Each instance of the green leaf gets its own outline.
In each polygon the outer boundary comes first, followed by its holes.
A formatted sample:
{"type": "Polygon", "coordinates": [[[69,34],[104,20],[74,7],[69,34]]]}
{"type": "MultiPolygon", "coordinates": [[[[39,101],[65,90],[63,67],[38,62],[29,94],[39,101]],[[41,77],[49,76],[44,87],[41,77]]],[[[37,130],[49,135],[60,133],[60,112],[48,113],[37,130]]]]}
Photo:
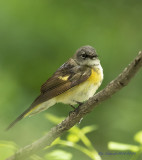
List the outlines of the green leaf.
{"type": "Polygon", "coordinates": [[[45,115],[46,119],[47,119],[53,123],[55,124],[59,124],[60,122],[64,120],[64,117],[60,117],[62,118],[52,115],[54,114],[49,114],[49,113],[45,115]]]}
{"type": "Polygon", "coordinates": [[[142,144],[142,131],[140,131],[136,133],[134,137],[134,140],[141,144],[142,144]]]}
{"type": "Polygon", "coordinates": [[[79,135],[79,133],[81,130],[79,127],[75,126],[74,126],[69,130],[67,131],[73,134],[79,135]]]}
{"type": "Polygon", "coordinates": [[[14,154],[17,148],[15,143],[6,141],[0,141],[0,160],[4,160],[10,156],[14,154]]]}
{"type": "MultiPolygon", "coordinates": [[[[80,140],[88,147],[92,149],[93,149],[93,147],[90,141],[87,137],[82,131],[81,129],[76,126],[75,125],[72,129],[71,128],[69,132],[77,136],[78,138],[78,142],[80,140]]],[[[87,130],[86,128],[86,131],[89,131],[90,128],[90,130],[94,128],[92,127],[89,128],[89,126],[87,130]]]]}
{"type": "Polygon", "coordinates": [[[55,150],[45,155],[45,158],[48,160],[71,160],[72,158],[72,154],[68,152],[66,152],[62,150],[55,150]]]}
{"type": "Polygon", "coordinates": [[[79,136],[78,136],[75,134],[70,134],[67,136],[67,140],[71,142],[76,143],[80,140],[79,136]]]}
{"type": "Polygon", "coordinates": [[[139,147],[135,145],[123,144],[124,143],[110,142],[108,144],[108,148],[111,150],[129,150],[135,152],[137,152],[139,149],[139,147]]]}
{"type": "Polygon", "coordinates": [[[81,129],[81,131],[85,134],[86,134],[95,130],[99,128],[95,125],[89,125],[91,126],[87,126],[81,129]]]}

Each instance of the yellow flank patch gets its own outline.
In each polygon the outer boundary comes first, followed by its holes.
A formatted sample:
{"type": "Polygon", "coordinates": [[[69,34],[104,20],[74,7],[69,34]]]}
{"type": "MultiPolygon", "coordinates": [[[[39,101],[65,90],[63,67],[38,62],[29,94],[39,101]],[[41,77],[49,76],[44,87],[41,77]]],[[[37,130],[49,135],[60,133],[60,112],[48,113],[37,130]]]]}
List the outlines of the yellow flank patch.
{"type": "Polygon", "coordinates": [[[64,81],[68,80],[69,76],[63,76],[65,77],[59,76],[58,78],[64,81]]]}
{"type": "Polygon", "coordinates": [[[39,105],[38,105],[33,108],[28,112],[24,115],[24,118],[30,115],[34,110],[38,108],[39,105]]]}
{"type": "Polygon", "coordinates": [[[91,72],[91,74],[89,78],[88,79],[88,80],[90,83],[94,83],[95,84],[100,82],[102,78],[101,75],[100,70],[98,69],[94,69],[96,70],[92,69],[91,72]]]}

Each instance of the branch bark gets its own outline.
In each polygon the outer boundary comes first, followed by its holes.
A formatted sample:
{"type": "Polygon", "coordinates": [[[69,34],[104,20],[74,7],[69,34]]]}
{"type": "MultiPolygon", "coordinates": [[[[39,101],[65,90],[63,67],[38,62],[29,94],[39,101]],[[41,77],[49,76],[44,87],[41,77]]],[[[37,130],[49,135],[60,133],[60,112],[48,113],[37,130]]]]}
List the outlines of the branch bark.
{"type": "Polygon", "coordinates": [[[56,126],[54,127],[44,136],[31,144],[24,147],[19,150],[12,156],[7,159],[8,160],[23,160],[37,152],[45,147],[50,145],[56,138],[62,135],[65,131],[70,129],[72,127],[77,123],[79,122],[81,118],[90,112],[100,103],[105,100],[109,98],[115,93],[128,84],[131,79],[132,78],[133,78],[136,73],[140,68],[142,65],[142,51],[139,52],[139,53],[131,63],[125,68],[121,74],[107,85],[106,87],[91,98],[78,108],[73,111],[66,119],[56,126]]]}

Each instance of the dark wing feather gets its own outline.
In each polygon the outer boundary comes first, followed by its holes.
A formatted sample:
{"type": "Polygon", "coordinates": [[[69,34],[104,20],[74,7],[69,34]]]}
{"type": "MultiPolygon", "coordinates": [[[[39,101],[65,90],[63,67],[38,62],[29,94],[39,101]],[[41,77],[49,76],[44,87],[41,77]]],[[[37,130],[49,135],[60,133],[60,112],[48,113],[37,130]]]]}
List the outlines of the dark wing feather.
{"type": "Polygon", "coordinates": [[[77,71],[77,69],[76,69],[78,65],[77,65],[73,59],[70,59],[70,60],[63,64],[52,76],[53,77],[51,77],[42,85],[40,90],[42,94],[43,93],[46,92],[58,87],[59,86],[64,84],[65,83],[67,82],[62,80],[59,77],[71,76],[68,78],[72,77],[73,74],[74,76],[74,71],[78,72],[77,71]]]}
{"type": "Polygon", "coordinates": [[[38,96],[28,109],[19,116],[16,120],[11,123],[7,129],[7,130],[14,126],[17,122],[23,118],[28,112],[39,104],[40,104],[50,99],[59,95],[77,85],[78,85],[88,79],[91,73],[91,68],[79,66],[71,59],[67,62],[56,71],[51,78],[48,79],[41,87],[41,92],[40,96],[38,96]],[[67,80],[63,80],[59,78],[60,76],[63,77],[68,76],[68,78],[67,80]]]}

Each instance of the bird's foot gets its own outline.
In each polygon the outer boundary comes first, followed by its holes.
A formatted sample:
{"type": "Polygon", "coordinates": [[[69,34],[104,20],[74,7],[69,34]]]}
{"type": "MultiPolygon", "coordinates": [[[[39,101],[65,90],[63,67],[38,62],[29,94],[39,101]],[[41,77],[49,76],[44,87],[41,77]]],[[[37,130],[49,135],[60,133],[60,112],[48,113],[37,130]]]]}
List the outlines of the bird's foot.
{"type": "Polygon", "coordinates": [[[77,108],[72,105],[70,105],[74,110],[69,112],[69,117],[72,113],[77,114],[78,114],[80,108],[83,103],[81,102],[75,101],[78,105],[78,107],[77,108]]]}
{"type": "Polygon", "coordinates": [[[72,113],[73,115],[74,111],[75,113],[76,107],[70,104],[70,105],[73,109],[74,110],[69,112],[69,116],[71,116],[72,113]]]}
{"type": "Polygon", "coordinates": [[[78,114],[80,108],[83,103],[78,101],[73,101],[78,104],[78,107],[77,108],[72,105],[70,105],[74,110],[69,112],[69,116],[71,116],[73,114],[78,114]]]}

